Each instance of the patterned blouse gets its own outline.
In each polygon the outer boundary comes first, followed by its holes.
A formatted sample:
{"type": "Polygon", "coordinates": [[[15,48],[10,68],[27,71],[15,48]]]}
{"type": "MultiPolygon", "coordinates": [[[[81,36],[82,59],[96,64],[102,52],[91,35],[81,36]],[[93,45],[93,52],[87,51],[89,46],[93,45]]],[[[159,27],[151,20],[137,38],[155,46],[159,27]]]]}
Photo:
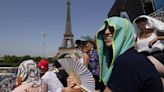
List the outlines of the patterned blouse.
{"type": "Polygon", "coordinates": [[[100,66],[99,62],[98,55],[97,51],[94,49],[92,50],[90,50],[88,54],[89,56],[89,64],[88,68],[93,75],[95,75],[99,76],[100,74],[100,66]]]}

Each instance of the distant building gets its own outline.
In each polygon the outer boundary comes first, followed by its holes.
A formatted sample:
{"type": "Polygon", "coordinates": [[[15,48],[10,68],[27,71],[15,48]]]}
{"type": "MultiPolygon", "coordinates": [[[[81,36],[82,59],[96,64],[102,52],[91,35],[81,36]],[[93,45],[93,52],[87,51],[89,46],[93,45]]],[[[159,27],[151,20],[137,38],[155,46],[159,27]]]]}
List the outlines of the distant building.
{"type": "Polygon", "coordinates": [[[67,3],[67,10],[66,23],[66,27],[63,40],[61,45],[58,50],[58,51],[55,56],[54,59],[58,59],[62,57],[62,59],[64,55],[65,56],[76,57],[76,48],[74,42],[74,36],[72,32],[71,22],[71,18],[70,5],[71,4],[70,0],[65,0],[67,1],[66,5],[67,3]]]}
{"type": "Polygon", "coordinates": [[[148,15],[152,13],[156,10],[154,4],[154,0],[142,0],[143,6],[144,11],[145,9],[145,14],[148,15]]]}
{"type": "Polygon", "coordinates": [[[158,10],[162,8],[164,8],[164,0],[154,0],[155,9],[158,10]]]}
{"type": "Polygon", "coordinates": [[[133,19],[140,15],[145,14],[147,15],[150,14],[155,11],[154,4],[155,3],[151,0],[116,0],[108,14],[108,17],[115,16],[120,16],[121,12],[126,12],[128,15],[131,21],[135,20],[133,19]]]}
{"type": "Polygon", "coordinates": [[[164,0],[153,0],[154,2],[153,1],[154,7],[154,8],[156,11],[148,15],[150,16],[164,22],[164,0]]]}
{"type": "Polygon", "coordinates": [[[164,8],[161,8],[157,10],[149,15],[150,16],[159,20],[163,22],[164,22],[164,8]]]}

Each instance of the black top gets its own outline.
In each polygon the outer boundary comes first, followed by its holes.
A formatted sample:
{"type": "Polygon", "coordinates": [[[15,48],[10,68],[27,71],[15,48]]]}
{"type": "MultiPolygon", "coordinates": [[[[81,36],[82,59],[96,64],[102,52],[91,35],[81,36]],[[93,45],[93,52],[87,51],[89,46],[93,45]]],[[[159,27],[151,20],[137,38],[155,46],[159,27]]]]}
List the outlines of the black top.
{"type": "Polygon", "coordinates": [[[160,77],[153,64],[148,60],[144,54],[140,54],[136,52],[133,48],[131,48],[123,54],[119,56],[116,62],[112,72],[110,80],[108,82],[107,86],[114,92],[163,92],[162,82],[161,81],[160,77]]]}
{"type": "Polygon", "coordinates": [[[162,51],[157,51],[149,53],[147,52],[140,52],[143,53],[147,56],[151,55],[155,58],[161,63],[164,65],[164,50],[162,51]]]}
{"type": "Polygon", "coordinates": [[[64,69],[60,69],[62,70],[59,70],[59,72],[56,72],[56,74],[59,80],[60,80],[64,87],[67,87],[67,79],[68,75],[64,69]]]}

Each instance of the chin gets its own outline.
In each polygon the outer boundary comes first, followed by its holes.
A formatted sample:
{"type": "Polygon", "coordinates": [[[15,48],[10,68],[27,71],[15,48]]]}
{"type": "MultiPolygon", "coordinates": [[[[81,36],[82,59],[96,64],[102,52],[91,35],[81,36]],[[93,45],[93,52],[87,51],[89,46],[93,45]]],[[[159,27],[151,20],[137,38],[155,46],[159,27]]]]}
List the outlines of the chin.
{"type": "Polygon", "coordinates": [[[112,43],[106,43],[107,48],[108,47],[111,47],[112,45],[112,43]]]}

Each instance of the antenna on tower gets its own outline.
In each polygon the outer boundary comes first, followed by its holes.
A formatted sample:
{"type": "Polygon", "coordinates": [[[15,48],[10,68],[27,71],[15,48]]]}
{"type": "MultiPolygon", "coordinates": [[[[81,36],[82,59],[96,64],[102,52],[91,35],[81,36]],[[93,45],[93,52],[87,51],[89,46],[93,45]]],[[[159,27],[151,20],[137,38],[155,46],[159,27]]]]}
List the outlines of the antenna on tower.
{"type": "Polygon", "coordinates": [[[41,33],[42,39],[42,59],[46,58],[45,57],[45,38],[47,34],[46,31],[42,31],[41,33]]]}

